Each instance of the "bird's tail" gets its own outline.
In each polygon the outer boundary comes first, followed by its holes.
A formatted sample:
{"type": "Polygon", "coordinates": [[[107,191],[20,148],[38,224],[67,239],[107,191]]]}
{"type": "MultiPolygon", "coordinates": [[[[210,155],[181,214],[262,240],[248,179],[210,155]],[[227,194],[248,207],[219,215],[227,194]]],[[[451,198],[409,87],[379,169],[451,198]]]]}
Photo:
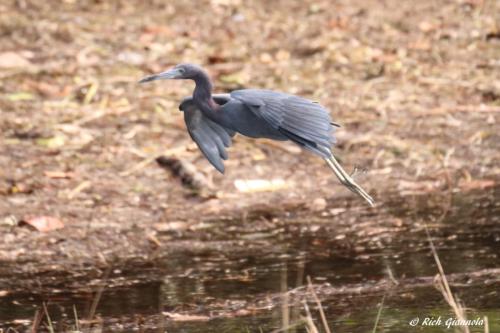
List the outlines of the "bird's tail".
{"type": "Polygon", "coordinates": [[[332,170],[343,185],[346,186],[349,190],[358,195],[364,199],[373,207],[374,205],[374,199],[355,182],[345,171],[339,163],[335,158],[333,154],[330,154],[329,157],[324,158],[328,165],[332,170]]]}

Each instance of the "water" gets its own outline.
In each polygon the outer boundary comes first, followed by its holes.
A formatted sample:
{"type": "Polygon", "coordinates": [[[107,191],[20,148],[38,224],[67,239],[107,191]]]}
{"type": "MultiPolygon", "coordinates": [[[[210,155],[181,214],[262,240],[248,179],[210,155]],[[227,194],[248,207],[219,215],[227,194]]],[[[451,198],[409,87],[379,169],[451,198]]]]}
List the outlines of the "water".
{"type": "MultiPolygon", "coordinates": [[[[500,268],[500,236],[498,188],[463,195],[455,194],[451,206],[444,205],[442,197],[426,196],[403,200],[397,198],[376,212],[360,207],[344,211],[334,209],[324,216],[308,217],[299,213],[287,218],[271,218],[252,221],[216,221],[202,229],[168,236],[183,246],[177,251],[127,261],[113,267],[106,273],[93,270],[36,276],[8,276],[8,272],[1,272],[0,279],[8,282],[11,293],[0,299],[0,321],[3,328],[13,327],[21,331],[30,325],[36,311],[44,301],[49,301],[48,310],[53,321],[63,329],[74,324],[73,305],[81,318],[86,319],[96,299],[96,291],[104,279],[106,285],[97,306],[94,325],[106,331],[136,332],[138,328],[147,332],[272,332],[287,323],[292,324],[305,314],[303,302],[307,295],[312,316],[320,328],[320,316],[305,286],[307,277],[311,278],[333,332],[372,332],[382,298],[384,302],[376,332],[442,332],[446,327],[446,321],[455,317],[450,307],[433,285],[432,278],[438,271],[425,236],[424,223],[428,226],[453,291],[466,306],[468,319],[488,317],[490,332],[500,332],[500,271],[486,271],[500,268]],[[422,322],[427,317],[442,321],[439,325],[423,326],[422,322]],[[174,321],[168,314],[183,314],[188,321],[174,321]],[[414,328],[408,323],[416,317],[420,322],[414,328]],[[399,284],[393,285],[391,275],[399,284]]],[[[484,325],[470,326],[471,332],[484,332],[484,325]]],[[[289,332],[306,332],[304,325],[300,325],[289,332]]]]}

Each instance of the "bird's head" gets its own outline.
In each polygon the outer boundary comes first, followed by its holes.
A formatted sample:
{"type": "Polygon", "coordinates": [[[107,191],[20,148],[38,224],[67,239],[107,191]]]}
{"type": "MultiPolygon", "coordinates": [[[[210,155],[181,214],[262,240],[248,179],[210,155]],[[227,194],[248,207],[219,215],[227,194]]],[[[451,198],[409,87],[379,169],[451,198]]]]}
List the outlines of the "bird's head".
{"type": "Polygon", "coordinates": [[[197,75],[203,73],[203,69],[196,65],[187,63],[183,63],[177,65],[169,70],[156,74],[150,75],[143,78],[138,83],[144,83],[153,81],[157,80],[176,79],[195,79],[197,75]]]}

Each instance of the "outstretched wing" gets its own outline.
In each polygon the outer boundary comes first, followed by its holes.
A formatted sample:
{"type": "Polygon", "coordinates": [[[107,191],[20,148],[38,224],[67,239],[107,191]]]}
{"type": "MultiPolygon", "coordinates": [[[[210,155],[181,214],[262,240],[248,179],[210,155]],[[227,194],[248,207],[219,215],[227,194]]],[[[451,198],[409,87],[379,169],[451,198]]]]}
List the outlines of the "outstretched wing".
{"type": "Polygon", "coordinates": [[[324,157],[329,156],[330,147],[335,143],[334,130],[330,116],[327,110],[319,104],[313,102],[301,97],[267,90],[249,89],[232,91],[231,97],[241,101],[260,117],[291,140],[304,147],[324,157]]]}
{"type": "Polygon", "coordinates": [[[329,147],[335,143],[334,132],[334,126],[339,126],[331,120],[329,114],[325,108],[318,104],[297,96],[265,90],[260,90],[249,89],[235,91],[231,93],[231,97],[242,102],[253,112],[292,141],[315,153],[324,158],[329,166],[343,185],[366,200],[369,204],[373,206],[374,202],[371,196],[362,189],[345,171],[335,158],[329,147]]]}
{"type": "MultiPolygon", "coordinates": [[[[224,165],[222,160],[226,160],[228,156],[225,148],[231,146],[232,142],[231,138],[236,133],[228,129],[219,125],[203,115],[191,98],[184,99],[179,108],[184,111],[184,119],[189,133],[191,137],[195,142],[203,154],[209,161],[219,172],[224,173],[224,165]]],[[[215,95],[214,98],[217,103],[223,104],[229,97],[229,95],[215,95]]]]}

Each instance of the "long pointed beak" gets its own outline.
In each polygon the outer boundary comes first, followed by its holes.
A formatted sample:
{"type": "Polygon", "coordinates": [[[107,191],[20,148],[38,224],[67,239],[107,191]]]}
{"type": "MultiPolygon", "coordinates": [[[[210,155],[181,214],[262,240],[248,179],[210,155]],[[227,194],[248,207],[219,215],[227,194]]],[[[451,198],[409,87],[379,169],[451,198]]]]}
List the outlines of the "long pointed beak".
{"type": "Polygon", "coordinates": [[[178,77],[181,73],[180,72],[177,68],[173,68],[171,69],[160,73],[147,76],[143,78],[138,82],[140,83],[144,83],[153,81],[157,80],[174,79],[178,77]]]}

